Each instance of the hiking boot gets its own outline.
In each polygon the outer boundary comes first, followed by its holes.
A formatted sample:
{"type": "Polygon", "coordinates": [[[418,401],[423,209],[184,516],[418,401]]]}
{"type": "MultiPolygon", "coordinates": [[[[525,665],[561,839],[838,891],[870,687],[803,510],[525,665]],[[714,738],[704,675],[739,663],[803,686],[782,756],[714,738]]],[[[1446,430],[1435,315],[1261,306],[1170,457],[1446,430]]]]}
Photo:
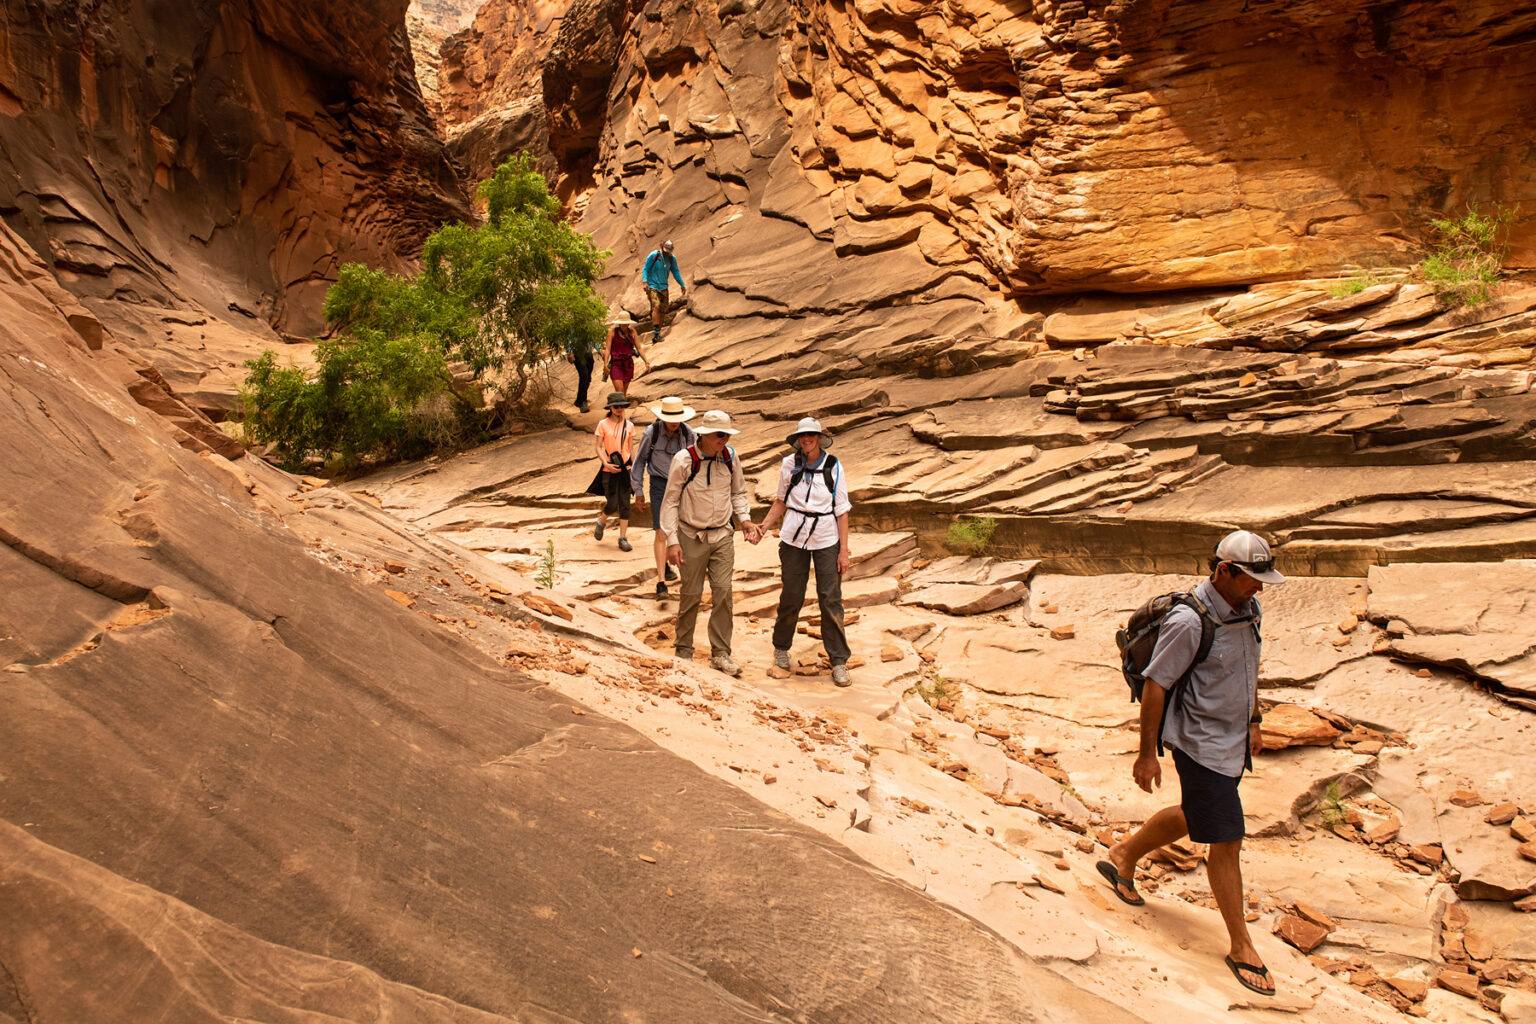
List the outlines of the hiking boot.
{"type": "Polygon", "coordinates": [[[664,582],[657,582],[655,592],[657,600],[663,600],[667,598],[669,593],[667,586],[664,582]]]}
{"type": "Polygon", "coordinates": [[[743,669],[727,654],[716,654],[711,661],[712,667],[732,677],[739,677],[743,669]]]}
{"type": "Polygon", "coordinates": [[[669,582],[676,580],[677,574],[671,564],[666,564],[664,571],[664,580],[669,582]]]}
{"type": "Polygon", "coordinates": [[[578,408],[579,412],[584,414],[589,412],[589,406],[587,402],[583,402],[578,404],[578,408]]]}
{"type": "Polygon", "coordinates": [[[626,553],[632,551],[632,544],[624,537],[620,537],[618,541],[618,549],[626,553]]]}
{"type": "Polygon", "coordinates": [[[774,667],[785,670],[792,670],[792,667],[789,656],[789,650],[775,648],[774,652],[773,661],[774,667]]]}
{"type": "Polygon", "coordinates": [[[831,673],[832,679],[835,685],[839,687],[846,687],[851,685],[851,678],[848,670],[844,664],[832,665],[831,673]]]}
{"type": "Polygon", "coordinates": [[[596,523],[594,528],[593,535],[595,539],[600,541],[604,537],[605,524],[603,520],[599,519],[596,523]]]}

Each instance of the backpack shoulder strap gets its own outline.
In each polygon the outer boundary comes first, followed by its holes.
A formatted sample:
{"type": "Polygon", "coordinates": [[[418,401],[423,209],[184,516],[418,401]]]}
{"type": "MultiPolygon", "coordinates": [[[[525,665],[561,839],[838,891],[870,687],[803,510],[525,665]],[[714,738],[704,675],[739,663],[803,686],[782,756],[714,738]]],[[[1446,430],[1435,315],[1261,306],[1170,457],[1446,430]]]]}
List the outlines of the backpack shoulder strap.
{"type": "Polygon", "coordinates": [[[683,485],[684,488],[690,484],[696,476],[699,470],[701,463],[701,458],[698,453],[695,445],[689,445],[686,450],[690,458],[691,466],[689,474],[683,485]]]}

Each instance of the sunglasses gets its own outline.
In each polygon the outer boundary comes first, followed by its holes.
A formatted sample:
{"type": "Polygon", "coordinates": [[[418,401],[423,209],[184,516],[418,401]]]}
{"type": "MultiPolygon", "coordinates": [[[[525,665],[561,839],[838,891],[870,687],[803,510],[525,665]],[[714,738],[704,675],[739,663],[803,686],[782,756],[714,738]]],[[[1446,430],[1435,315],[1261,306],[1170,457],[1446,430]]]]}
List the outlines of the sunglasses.
{"type": "Polygon", "coordinates": [[[708,436],[715,439],[725,440],[729,438],[729,434],[722,432],[715,432],[705,436],[708,436]]]}
{"type": "Polygon", "coordinates": [[[1272,571],[1275,563],[1273,558],[1269,558],[1245,562],[1232,560],[1231,564],[1256,573],[1266,573],[1272,571]]]}

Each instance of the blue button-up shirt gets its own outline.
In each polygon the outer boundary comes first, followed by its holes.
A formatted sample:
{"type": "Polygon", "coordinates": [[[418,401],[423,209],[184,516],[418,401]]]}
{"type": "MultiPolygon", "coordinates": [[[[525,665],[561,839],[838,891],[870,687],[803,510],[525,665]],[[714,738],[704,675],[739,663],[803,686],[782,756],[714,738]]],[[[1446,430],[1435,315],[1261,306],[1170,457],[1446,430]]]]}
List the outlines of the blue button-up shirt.
{"type": "MultiPolygon", "coordinates": [[[[1250,600],[1251,609],[1234,610],[1207,579],[1192,592],[1223,624],[1216,628],[1209,656],[1195,667],[1178,705],[1169,710],[1163,732],[1163,744],[1180,750],[1207,769],[1235,778],[1242,775],[1248,758],[1249,719],[1255,704],[1261,643],[1253,623],[1260,610],[1256,599],[1250,600]]],[[[1189,667],[1198,651],[1202,631],[1199,614],[1180,604],[1170,611],[1159,633],[1158,642],[1145,672],[1146,677],[1166,689],[1177,681],[1189,667]]]]}

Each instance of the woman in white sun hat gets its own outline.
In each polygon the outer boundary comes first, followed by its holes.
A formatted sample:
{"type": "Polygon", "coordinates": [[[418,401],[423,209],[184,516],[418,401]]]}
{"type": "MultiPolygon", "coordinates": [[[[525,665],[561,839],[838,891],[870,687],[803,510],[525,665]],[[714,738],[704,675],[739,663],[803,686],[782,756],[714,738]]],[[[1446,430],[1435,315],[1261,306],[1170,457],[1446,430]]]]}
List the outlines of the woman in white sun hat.
{"type": "Polygon", "coordinates": [[[604,346],[603,357],[604,374],[612,383],[616,391],[627,394],[631,382],[635,375],[634,359],[639,358],[649,370],[649,362],[642,351],[635,323],[627,311],[621,311],[609,321],[609,332],[604,346]]]}
{"type": "Polygon", "coordinates": [[[789,648],[794,637],[811,570],[814,563],[823,642],[836,686],[851,685],[847,664],[850,654],[843,623],[841,576],[849,568],[848,513],[851,507],[842,467],[836,457],[825,451],[833,441],[815,418],[805,417],[786,440],[796,450],[782,460],[776,500],[761,525],[764,532],[782,519],[784,526],[780,532],[781,594],[773,636],[775,668],[790,670],[789,648]]]}

